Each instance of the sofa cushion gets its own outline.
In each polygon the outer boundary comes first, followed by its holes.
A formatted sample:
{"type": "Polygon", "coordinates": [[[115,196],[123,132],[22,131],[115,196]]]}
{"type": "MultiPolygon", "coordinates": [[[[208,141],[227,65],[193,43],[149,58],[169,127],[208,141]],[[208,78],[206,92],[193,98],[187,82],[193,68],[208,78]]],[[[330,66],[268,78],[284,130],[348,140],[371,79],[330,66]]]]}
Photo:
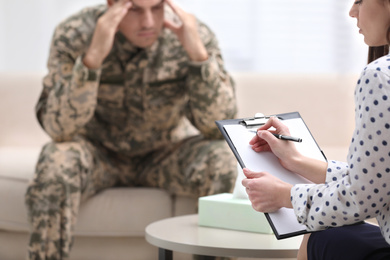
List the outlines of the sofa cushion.
{"type": "Polygon", "coordinates": [[[42,89],[42,80],[44,73],[37,72],[25,73],[14,73],[0,72],[0,95],[1,99],[0,104],[0,121],[2,125],[0,128],[0,147],[5,146],[33,147],[40,146],[49,140],[48,135],[43,131],[38,122],[35,115],[35,107],[42,89]]]}
{"type": "Polygon", "coordinates": [[[26,209],[24,205],[24,195],[27,187],[28,181],[32,176],[34,171],[34,167],[38,157],[40,149],[39,147],[33,148],[0,147],[0,208],[2,209],[0,212],[0,229],[19,231],[27,231],[28,229],[26,209]]]}
{"type": "MultiPolygon", "coordinates": [[[[81,206],[78,221],[75,230],[75,235],[86,236],[143,236],[145,228],[149,223],[172,216],[172,201],[168,193],[162,190],[150,188],[111,188],[99,193],[86,201],[81,206]]],[[[24,202],[24,195],[29,181],[33,175],[36,162],[40,151],[40,147],[32,148],[10,147],[0,147],[0,209],[0,229],[11,231],[22,231],[27,232],[29,228],[27,220],[27,213],[24,202]]]]}

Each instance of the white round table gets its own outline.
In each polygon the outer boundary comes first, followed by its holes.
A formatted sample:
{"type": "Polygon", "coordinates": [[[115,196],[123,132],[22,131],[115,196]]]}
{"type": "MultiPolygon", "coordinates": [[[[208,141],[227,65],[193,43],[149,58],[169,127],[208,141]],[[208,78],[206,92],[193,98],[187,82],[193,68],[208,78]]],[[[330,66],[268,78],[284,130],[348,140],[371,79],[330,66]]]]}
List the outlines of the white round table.
{"type": "Polygon", "coordinates": [[[302,236],[298,236],[281,240],[277,240],[273,234],[264,234],[222,229],[198,226],[198,215],[195,214],[164,219],[153,223],[147,226],[145,236],[147,241],[151,244],[159,248],[159,260],[172,260],[172,251],[176,251],[190,254],[201,255],[206,259],[210,256],[241,257],[266,258],[296,258],[299,247],[302,240],[302,236]]]}

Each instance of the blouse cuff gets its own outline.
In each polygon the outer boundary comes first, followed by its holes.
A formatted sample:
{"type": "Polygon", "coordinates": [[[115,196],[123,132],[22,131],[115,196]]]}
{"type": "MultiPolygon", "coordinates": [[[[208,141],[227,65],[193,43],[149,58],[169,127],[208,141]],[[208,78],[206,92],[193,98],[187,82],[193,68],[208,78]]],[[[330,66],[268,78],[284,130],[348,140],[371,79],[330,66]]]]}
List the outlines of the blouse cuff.
{"type": "Polygon", "coordinates": [[[312,202],[310,199],[312,197],[308,196],[308,195],[310,191],[316,184],[295,184],[291,190],[291,200],[294,211],[294,212],[297,217],[298,222],[305,225],[307,223],[307,219],[308,211],[310,210],[312,202]]]}

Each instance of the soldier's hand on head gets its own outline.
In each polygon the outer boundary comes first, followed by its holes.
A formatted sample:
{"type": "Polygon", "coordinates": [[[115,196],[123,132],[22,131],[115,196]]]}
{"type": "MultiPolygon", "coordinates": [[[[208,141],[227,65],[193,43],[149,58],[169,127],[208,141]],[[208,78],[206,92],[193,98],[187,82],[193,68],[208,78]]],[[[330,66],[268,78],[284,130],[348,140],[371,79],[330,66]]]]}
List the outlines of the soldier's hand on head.
{"type": "Polygon", "coordinates": [[[119,0],[110,5],[106,13],[101,16],[98,20],[92,39],[91,43],[84,57],[83,61],[84,65],[90,68],[95,69],[100,67],[112,48],[114,40],[115,35],[118,29],[120,23],[127,13],[130,8],[131,8],[132,4],[129,0],[119,0]]]}
{"type": "Polygon", "coordinates": [[[181,21],[181,23],[177,24],[169,20],[165,19],[164,25],[175,33],[192,61],[203,61],[208,59],[208,54],[206,48],[201,40],[199,35],[197,21],[194,15],[188,13],[174,3],[170,0],[166,0],[166,3],[171,7],[173,11],[178,17],[181,21]]]}

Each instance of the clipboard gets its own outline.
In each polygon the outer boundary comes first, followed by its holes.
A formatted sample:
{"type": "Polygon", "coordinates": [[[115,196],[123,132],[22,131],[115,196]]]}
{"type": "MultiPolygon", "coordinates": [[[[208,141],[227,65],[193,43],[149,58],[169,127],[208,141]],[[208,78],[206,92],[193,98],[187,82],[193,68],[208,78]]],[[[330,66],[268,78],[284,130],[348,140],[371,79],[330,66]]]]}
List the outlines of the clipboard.
{"type": "MultiPolygon", "coordinates": [[[[265,152],[257,153],[250,148],[249,141],[255,134],[253,131],[266,123],[271,116],[266,116],[258,112],[254,117],[248,118],[223,120],[215,121],[216,124],[235,156],[242,169],[246,167],[252,170],[257,171],[266,171],[287,182],[292,184],[303,183],[311,183],[310,181],[302,177],[283,168],[280,164],[276,156],[269,152],[265,152]],[[252,129],[252,134],[249,133],[252,129]]],[[[302,137],[304,145],[299,147],[297,143],[297,149],[302,153],[320,160],[327,161],[326,157],[318,145],[298,111],[280,114],[272,115],[275,116],[288,126],[292,136],[302,137]]],[[[306,226],[299,224],[296,217],[293,209],[283,208],[273,213],[265,213],[266,218],[270,225],[277,239],[283,239],[308,233],[306,226]]]]}

